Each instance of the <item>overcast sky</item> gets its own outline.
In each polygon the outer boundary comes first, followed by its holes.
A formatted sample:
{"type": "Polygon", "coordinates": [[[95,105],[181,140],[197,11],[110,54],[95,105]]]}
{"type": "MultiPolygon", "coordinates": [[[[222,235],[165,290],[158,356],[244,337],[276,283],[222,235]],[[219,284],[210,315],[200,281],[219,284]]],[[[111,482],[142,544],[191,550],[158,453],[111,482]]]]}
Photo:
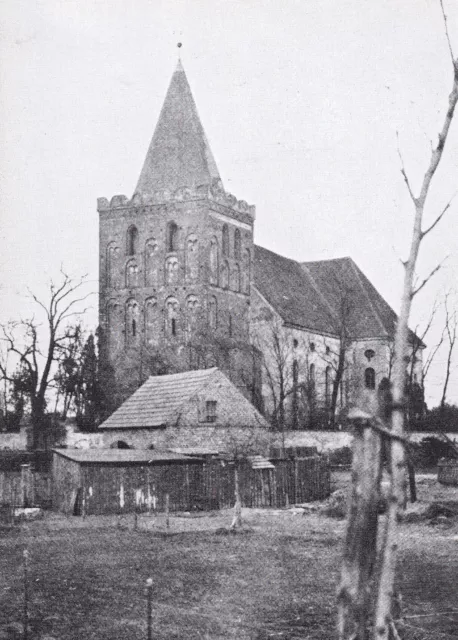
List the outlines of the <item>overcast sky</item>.
{"type": "MultiPolygon", "coordinates": [[[[394,309],[398,310],[403,276],[400,259],[405,258],[410,237],[413,209],[400,173],[396,131],[406,168],[417,190],[444,117],[453,74],[438,0],[134,0],[0,0],[0,202],[1,206],[0,263],[3,283],[0,319],[27,315],[26,286],[43,295],[46,282],[57,274],[61,263],[73,274],[88,273],[96,286],[98,271],[98,220],[95,198],[120,194],[132,195],[178,55],[177,42],[182,42],[181,58],[226,190],[257,206],[256,243],[300,261],[351,256],[394,309]]],[[[445,218],[423,245],[418,268],[420,279],[448,255],[445,265],[415,302],[411,324],[413,328],[426,319],[434,297],[455,286],[458,274],[458,197],[445,218]]],[[[429,202],[426,219],[431,221],[458,189],[458,121],[456,117],[429,202]]],[[[443,351],[429,380],[428,397],[431,404],[438,400],[446,355],[443,351]]],[[[456,56],[458,49],[458,2],[444,0],[456,56]]],[[[455,366],[449,398],[458,402],[458,371],[455,366]]],[[[86,323],[95,327],[97,299],[86,323]]],[[[443,327],[437,326],[427,343],[433,344],[443,327]]]]}

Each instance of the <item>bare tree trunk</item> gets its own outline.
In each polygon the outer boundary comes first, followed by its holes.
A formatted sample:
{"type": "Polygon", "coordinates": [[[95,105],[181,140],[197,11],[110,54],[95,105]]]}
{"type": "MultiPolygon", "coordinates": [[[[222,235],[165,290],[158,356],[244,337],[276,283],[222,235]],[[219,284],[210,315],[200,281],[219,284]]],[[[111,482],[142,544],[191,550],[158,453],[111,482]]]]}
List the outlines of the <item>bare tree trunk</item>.
{"type": "Polygon", "coordinates": [[[355,428],[353,446],[352,477],[352,487],[348,509],[348,521],[345,539],[341,573],[341,579],[338,595],[338,626],[339,640],[366,640],[368,636],[367,621],[370,614],[371,600],[371,590],[370,586],[373,576],[377,545],[377,516],[379,500],[379,490],[381,474],[381,438],[378,432],[371,429],[367,423],[359,422],[355,428]]]}
{"type": "Polygon", "coordinates": [[[423,287],[439,267],[435,268],[430,275],[415,289],[414,284],[415,268],[421,241],[436,225],[448,209],[448,204],[429,228],[423,231],[422,224],[424,209],[431,182],[440,161],[458,98],[458,59],[454,60],[452,55],[454,74],[452,90],[449,97],[449,104],[444,123],[436,146],[433,150],[429,166],[424,176],[419,197],[415,197],[403,166],[402,172],[415,209],[415,213],[409,257],[406,263],[401,308],[395,339],[395,351],[393,367],[392,384],[393,403],[392,407],[390,472],[391,480],[384,540],[381,555],[381,572],[376,605],[375,636],[376,640],[388,640],[391,622],[391,610],[396,561],[398,512],[403,508],[405,492],[404,430],[406,358],[408,339],[408,323],[412,299],[423,287]]]}

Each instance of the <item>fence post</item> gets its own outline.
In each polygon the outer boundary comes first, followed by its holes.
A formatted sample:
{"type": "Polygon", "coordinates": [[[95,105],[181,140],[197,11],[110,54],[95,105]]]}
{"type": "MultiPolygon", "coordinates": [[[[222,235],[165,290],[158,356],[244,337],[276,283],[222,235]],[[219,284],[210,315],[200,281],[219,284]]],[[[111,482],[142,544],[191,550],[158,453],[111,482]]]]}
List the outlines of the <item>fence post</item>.
{"type": "Polygon", "coordinates": [[[152,640],[152,589],[153,581],[150,577],[146,581],[147,610],[147,640],[152,640]]]}
{"type": "Polygon", "coordinates": [[[22,507],[26,507],[30,506],[31,501],[32,497],[32,481],[31,464],[21,464],[21,495],[22,507]]]}
{"type": "Polygon", "coordinates": [[[27,549],[23,551],[23,567],[24,571],[23,575],[24,579],[24,599],[23,622],[23,639],[28,640],[28,602],[29,598],[28,589],[28,560],[29,554],[27,549]]]}

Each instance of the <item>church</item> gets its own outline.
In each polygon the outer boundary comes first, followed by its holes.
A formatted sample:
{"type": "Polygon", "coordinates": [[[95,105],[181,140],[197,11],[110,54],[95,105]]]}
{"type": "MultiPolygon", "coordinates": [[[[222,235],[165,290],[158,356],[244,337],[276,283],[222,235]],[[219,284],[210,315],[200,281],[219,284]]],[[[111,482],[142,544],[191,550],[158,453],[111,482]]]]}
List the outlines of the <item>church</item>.
{"type": "MultiPolygon", "coordinates": [[[[254,244],[255,206],[226,192],[203,128],[183,66],[178,61],[132,198],[121,195],[98,199],[99,226],[99,317],[101,370],[114,410],[150,376],[218,367],[266,417],[278,426],[299,429],[338,411],[354,401],[362,391],[373,394],[381,379],[390,375],[396,315],[350,258],[312,262],[296,262],[254,244]]],[[[420,383],[422,343],[411,333],[410,376],[420,383]]]]}

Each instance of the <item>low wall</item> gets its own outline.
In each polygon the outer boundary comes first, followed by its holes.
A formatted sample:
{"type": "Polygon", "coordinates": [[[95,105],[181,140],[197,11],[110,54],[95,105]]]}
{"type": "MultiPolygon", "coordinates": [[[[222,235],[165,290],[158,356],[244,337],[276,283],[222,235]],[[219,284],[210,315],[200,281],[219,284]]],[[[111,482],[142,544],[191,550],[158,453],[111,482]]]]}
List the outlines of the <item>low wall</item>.
{"type": "Polygon", "coordinates": [[[0,435],[0,449],[21,450],[25,450],[27,447],[27,438],[25,430],[20,431],[22,432],[7,433],[1,432],[0,435]]]}
{"type": "MultiPolygon", "coordinates": [[[[313,446],[317,447],[318,452],[330,451],[352,445],[352,436],[351,432],[334,431],[287,431],[285,434],[285,446],[290,447],[313,446]]],[[[427,437],[438,437],[438,434],[433,432],[414,432],[409,435],[410,440],[417,443],[427,437]]],[[[458,433],[445,434],[452,440],[458,442],[458,433]]]]}

